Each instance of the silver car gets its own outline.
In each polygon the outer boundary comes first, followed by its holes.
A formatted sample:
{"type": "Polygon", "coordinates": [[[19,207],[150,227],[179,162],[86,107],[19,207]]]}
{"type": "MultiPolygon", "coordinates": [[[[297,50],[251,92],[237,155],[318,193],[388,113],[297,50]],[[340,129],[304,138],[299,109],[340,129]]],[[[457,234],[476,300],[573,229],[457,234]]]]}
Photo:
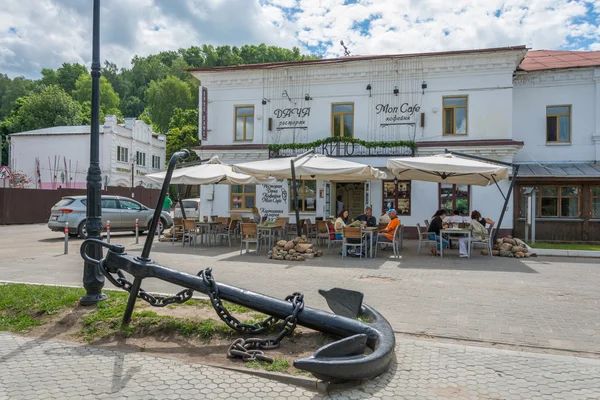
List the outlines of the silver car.
{"type": "MultiPolygon", "coordinates": [[[[135,224],[136,218],[139,222],[139,233],[149,229],[153,216],[154,211],[131,199],[118,196],[102,196],[101,200],[102,214],[101,218],[104,231],[109,220],[111,232],[116,231],[131,231],[135,232],[135,224]]],[[[51,215],[47,226],[53,231],[59,231],[63,232],[67,221],[69,224],[69,235],[74,236],[87,237],[86,220],[86,204],[87,200],[86,196],[68,196],[62,198],[51,210],[51,215]]],[[[172,226],[173,221],[170,215],[163,211],[160,216],[159,229],[163,230],[172,226]]]]}

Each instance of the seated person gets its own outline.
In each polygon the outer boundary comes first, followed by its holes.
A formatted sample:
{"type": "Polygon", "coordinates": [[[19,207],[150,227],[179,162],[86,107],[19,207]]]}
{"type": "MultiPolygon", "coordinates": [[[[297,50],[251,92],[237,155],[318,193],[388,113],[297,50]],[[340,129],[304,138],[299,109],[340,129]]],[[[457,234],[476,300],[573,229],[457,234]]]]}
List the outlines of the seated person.
{"type": "Polygon", "coordinates": [[[388,224],[391,220],[388,213],[391,210],[385,210],[382,215],[381,215],[379,219],[379,223],[383,223],[388,224]]]}
{"type": "Polygon", "coordinates": [[[367,227],[377,227],[377,220],[372,214],[372,208],[370,207],[366,207],[365,210],[365,214],[359,216],[355,218],[356,221],[365,222],[367,227]]]}
{"type": "MultiPolygon", "coordinates": [[[[434,216],[429,226],[428,233],[428,240],[435,240],[437,246],[430,251],[436,256],[440,250],[440,230],[449,227],[443,220],[446,216],[445,210],[438,210],[434,216]]],[[[449,247],[449,242],[445,239],[441,239],[443,247],[445,248],[449,247]]]]}
{"type": "Polygon", "coordinates": [[[343,229],[344,227],[348,225],[348,217],[349,213],[348,210],[342,210],[335,221],[334,225],[336,234],[335,235],[338,240],[342,239],[343,229]]]}
{"type": "Polygon", "coordinates": [[[257,207],[253,207],[252,210],[252,221],[258,224],[261,222],[261,216],[257,207]]]}
{"type": "Polygon", "coordinates": [[[476,215],[474,214],[477,213],[477,219],[475,219],[476,221],[480,223],[483,227],[488,228],[488,226],[491,227],[494,225],[494,221],[488,218],[486,218],[482,217],[480,213],[477,211],[473,211],[472,215],[476,215]]]}
{"type": "Polygon", "coordinates": [[[452,216],[448,216],[444,221],[449,224],[456,223],[465,223],[466,217],[462,216],[460,211],[455,209],[452,216]]]}
{"type": "Polygon", "coordinates": [[[385,229],[381,230],[378,236],[378,241],[386,243],[393,243],[393,236],[396,229],[401,223],[397,217],[397,212],[394,208],[387,211],[390,218],[390,221],[385,229]]]}
{"type": "Polygon", "coordinates": [[[489,233],[485,227],[485,218],[483,218],[479,212],[475,210],[472,214],[471,217],[472,220],[469,229],[472,233],[472,237],[463,237],[459,239],[459,257],[468,257],[468,251],[467,247],[470,241],[477,241],[484,242],[489,240],[489,233]],[[483,223],[478,222],[483,220],[483,223]]]}

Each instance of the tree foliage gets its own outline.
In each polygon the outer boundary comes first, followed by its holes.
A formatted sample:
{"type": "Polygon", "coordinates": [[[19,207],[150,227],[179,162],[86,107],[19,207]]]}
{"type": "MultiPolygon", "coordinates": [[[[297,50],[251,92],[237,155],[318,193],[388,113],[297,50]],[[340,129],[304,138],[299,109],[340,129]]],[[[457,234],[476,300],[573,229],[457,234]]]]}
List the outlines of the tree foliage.
{"type": "MultiPolygon", "coordinates": [[[[100,106],[102,111],[105,115],[111,113],[110,110],[118,109],[120,102],[119,95],[114,91],[110,82],[105,77],[101,76],[100,79],[100,106]]],[[[75,89],[73,92],[73,98],[81,104],[88,101],[91,102],[92,94],[92,79],[90,74],[80,75],[75,84],[75,89]]]]}
{"type": "Polygon", "coordinates": [[[167,132],[171,118],[175,108],[188,109],[196,106],[192,102],[192,96],[190,86],[175,76],[170,76],[160,81],[151,81],[146,94],[148,106],[148,110],[150,117],[161,133],[167,132]]]}
{"type": "MultiPolygon", "coordinates": [[[[184,110],[177,107],[173,112],[173,116],[170,121],[168,126],[169,132],[167,135],[167,161],[173,153],[182,149],[187,149],[189,150],[200,145],[198,137],[198,118],[199,114],[197,109],[190,109],[184,110]]],[[[197,160],[197,155],[192,150],[189,161],[197,160]]]]}

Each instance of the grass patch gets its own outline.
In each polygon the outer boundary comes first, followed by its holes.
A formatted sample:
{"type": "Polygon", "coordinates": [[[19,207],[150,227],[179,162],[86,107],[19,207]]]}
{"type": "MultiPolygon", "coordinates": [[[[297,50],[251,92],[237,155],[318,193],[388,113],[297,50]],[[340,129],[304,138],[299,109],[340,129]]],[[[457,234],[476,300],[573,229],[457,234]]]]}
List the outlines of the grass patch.
{"type": "Polygon", "coordinates": [[[245,363],[246,368],[259,369],[263,369],[267,371],[274,372],[285,372],[290,368],[290,364],[287,360],[280,358],[275,358],[272,363],[267,362],[258,360],[252,361],[245,363]]]}
{"type": "MultiPolygon", "coordinates": [[[[536,242],[534,246],[532,246],[535,249],[544,249],[567,250],[577,250],[596,251],[600,251],[600,244],[573,243],[560,243],[540,242],[536,242]]],[[[531,243],[529,241],[528,245],[531,246],[531,243]]]]}
{"type": "Polygon", "coordinates": [[[357,319],[358,320],[364,323],[369,323],[371,322],[369,318],[362,316],[358,316],[357,319]]]}
{"type": "Polygon", "coordinates": [[[2,284],[0,287],[0,331],[23,332],[29,331],[36,326],[43,325],[47,316],[55,314],[62,310],[75,307],[80,298],[86,293],[83,289],[51,286],[16,284],[2,284]]]}

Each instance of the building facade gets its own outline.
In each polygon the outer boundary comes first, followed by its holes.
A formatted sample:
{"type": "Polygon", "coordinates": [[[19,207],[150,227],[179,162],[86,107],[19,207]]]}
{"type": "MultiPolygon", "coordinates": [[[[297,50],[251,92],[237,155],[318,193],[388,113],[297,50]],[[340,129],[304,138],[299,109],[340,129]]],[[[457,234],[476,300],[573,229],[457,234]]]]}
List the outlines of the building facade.
{"type": "MultiPolygon", "coordinates": [[[[86,180],[90,159],[90,126],[61,126],[11,134],[10,138],[11,147],[10,160],[12,171],[20,171],[31,181],[28,187],[41,189],[74,188],[86,188],[86,180]]],[[[146,179],[144,175],[162,170],[165,166],[166,148],[165,136],[154,133],[149,125],[134,118],[125,118],[125,124],[118,124],[116,116],[109,115],[105,117],[104,125],[100,126],[100,162],[103,178],[103,186],[114,186],[131,187],[142,186],[150,188],[159,186],[146,179]]]]}
{"type": "MultiPolygon", "coordinates": [[[[204,159],[214,155],[231,164],[269,158],[297,155],[313,147],[319,153],[371,165],[384,170],[389,158],[440,154],[447,150],[508,162],[524,163],[522,171],[529,171],[529,153],[536,162],[582,161],[592,165],[599,158],[591,150],[594,136],[598,131],[596,115],[600,102],[596,97],[597,83],[592,77],[598,71],[593,66],[585,68],[585,83],[560,99],[566,87],[554,89],[555,97],[547,96],[538,82],[540,73],[521,69],[529,51],[523,46],[425,54],[381,56],[358,56],[294,63],[257,64],[192,70],[192,74],[201,81],[201,146],[194,150],[204,159]],[[538,116],[539,112],[564,112],[551,106],[569,105],[587,121],[581,129],[587,129],[587,139],[577,138],[569,147],[546,142],[546,121],[553,116],[564,123],[562,114],[538,116]],[[585,91],[585,100],[575,101],[581,94],[577,90],[585,91]],[[559,150],[569,148],[569,156],[559,150]],[[581,154],[577,146],[585,147],[581,154]]],[[[395,180],[389,176],[382,181],[344,183],[312,180],[302,176],[298,201],[302,217],[313,220],[338,214],[338,202],[355,217],[369,204],[377,216],[390,207],[396,208],[409,236],[416,234],[416,227],[441,207],[467,217],[475,209],[486,217],[498,220],[510,182],[500,182],[499,186],[481,187],[395,180]]],[[[226,215],[231,212],[246,213],[254,206],[269,217],[288,216],[293,221],[293,201],[289,181],[283,180],[277,184],[242,187],[219,185],[202,190],[202,215],[226,215]]],[[[504,233],[512,232],[520,222],[521,196],[515,196],[516,201],[509,201],[502,225],[504,233]]],[[[568,75],[581,73],[580,68],[568,69],[568,75]]]]}

